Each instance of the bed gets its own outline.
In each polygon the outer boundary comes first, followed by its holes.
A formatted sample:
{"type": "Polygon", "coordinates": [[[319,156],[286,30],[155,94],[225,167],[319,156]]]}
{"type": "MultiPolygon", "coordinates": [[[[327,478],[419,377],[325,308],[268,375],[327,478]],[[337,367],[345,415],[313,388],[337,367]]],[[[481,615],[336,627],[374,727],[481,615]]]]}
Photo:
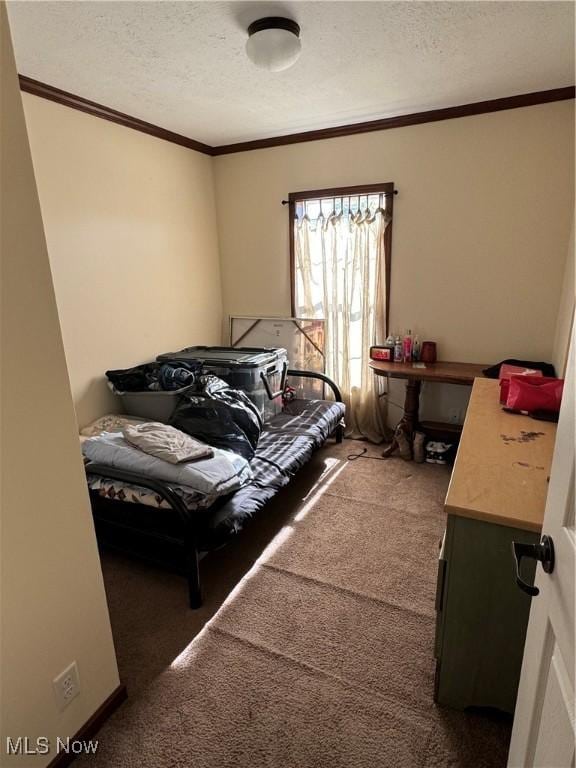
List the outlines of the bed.
{"type": "Polygon", "coordinates": [[[97,536],[99,544],[177,571],[186,576],[188,583],[190,608],[199,608],[202,603],[199,570],[200,557],[224,544],[242,531],[247,521],[256,515],[292,478],[310,459],[314,451],[333,435],[338,442],[342,441],[345,409],[338,387],[321,373],[291,370],[288,376],[320,379],[331,389],[334,400],[294,400],[265,424],[254,456],[250,463],[253,475],[249,482],[233,494],[210,503],[197,494],[188,494],[181,488],[134,473],[93,462],[86,463],[86,472],[97,536]]]}

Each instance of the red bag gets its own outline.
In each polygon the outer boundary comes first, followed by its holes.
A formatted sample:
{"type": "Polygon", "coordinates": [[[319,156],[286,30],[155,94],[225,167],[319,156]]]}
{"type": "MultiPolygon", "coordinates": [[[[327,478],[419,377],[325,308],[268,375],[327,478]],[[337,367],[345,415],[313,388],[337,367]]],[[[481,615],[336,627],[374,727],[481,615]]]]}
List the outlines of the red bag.
{"type": "Polygon", "coordinates": [[[529,413],[536,411],[542,411],[559,412],[562,396],[564,381],[560,379],[540,376],[518,375],[511,375],[510,380],[506,408],[518,411],[525,411],[529,413]]]}
{"type": "Polygon", "coordinates": [[[512,375],[520,375],[543,376],[542,372],[537,370],[517,366],[508,364],[502,364],[499,372],[500,384],[500,403],[506,405],[508,395],[510,379],[512,375]]]}

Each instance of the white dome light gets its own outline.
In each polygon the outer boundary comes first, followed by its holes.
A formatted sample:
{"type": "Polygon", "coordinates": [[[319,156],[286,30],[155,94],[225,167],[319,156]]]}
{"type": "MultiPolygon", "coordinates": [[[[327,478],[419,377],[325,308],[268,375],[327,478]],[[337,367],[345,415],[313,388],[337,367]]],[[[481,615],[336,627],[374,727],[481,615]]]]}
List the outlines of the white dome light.
{"type": "Polygon", "coordinates": [[[246,44],[246,52],[250,60],[259,68],[274,72],[284,70],[293,65],[299,57],[301,52],[300,29],[299,25],[292,20],[279,17],[268,17],[253,22],[248,29],[249,37],[246,44]]]}

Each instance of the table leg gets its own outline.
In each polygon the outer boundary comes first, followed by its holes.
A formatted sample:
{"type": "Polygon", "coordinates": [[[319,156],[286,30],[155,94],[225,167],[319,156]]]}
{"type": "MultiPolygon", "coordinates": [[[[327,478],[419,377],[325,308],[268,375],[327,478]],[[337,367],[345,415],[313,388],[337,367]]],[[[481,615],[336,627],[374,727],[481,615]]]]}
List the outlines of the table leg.
{"type": "Polygon", "coordinates": [[[419,417],[419,399],[421,387],[421,383],[419,379],[407,379],[406,394],[404,408],[404,415],[403,420],[405,424],[405,432],[411,441],[418,427],[419,417]]]}
{"type": "MultiPolygon", "coordinates": [[[[412,443],[414,434],[418,427],[419,419],[419,400],[421,385],[420,379],[408,378],[406,385],[406,390],[403,416],[395,431],[403,431],[411,445],[412,443]]],[[[395,436],[391,443],[383,452],[383,457],[387,458],[393,455],[399,447],[395,436]]]]}

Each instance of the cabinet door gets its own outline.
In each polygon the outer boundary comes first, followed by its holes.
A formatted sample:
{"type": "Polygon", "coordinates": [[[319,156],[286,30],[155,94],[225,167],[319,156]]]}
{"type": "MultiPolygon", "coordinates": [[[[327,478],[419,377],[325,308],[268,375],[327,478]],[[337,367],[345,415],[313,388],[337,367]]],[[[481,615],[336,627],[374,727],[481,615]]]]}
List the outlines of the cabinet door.
{"type": "MultiPolygon", "coordinates": [[[[446,565],[439,658],[438,702],[460,709],[470,706],[493,707],[511,714],[514,710],[531,598],[516,587],[511,545],[513,540],[536,544],[538,537],[535,533],[461,517],[448,515],[446,565]]],[[[524,577],[529,581],[534,577],[534,565],[528,562],[524,577]]]]}

